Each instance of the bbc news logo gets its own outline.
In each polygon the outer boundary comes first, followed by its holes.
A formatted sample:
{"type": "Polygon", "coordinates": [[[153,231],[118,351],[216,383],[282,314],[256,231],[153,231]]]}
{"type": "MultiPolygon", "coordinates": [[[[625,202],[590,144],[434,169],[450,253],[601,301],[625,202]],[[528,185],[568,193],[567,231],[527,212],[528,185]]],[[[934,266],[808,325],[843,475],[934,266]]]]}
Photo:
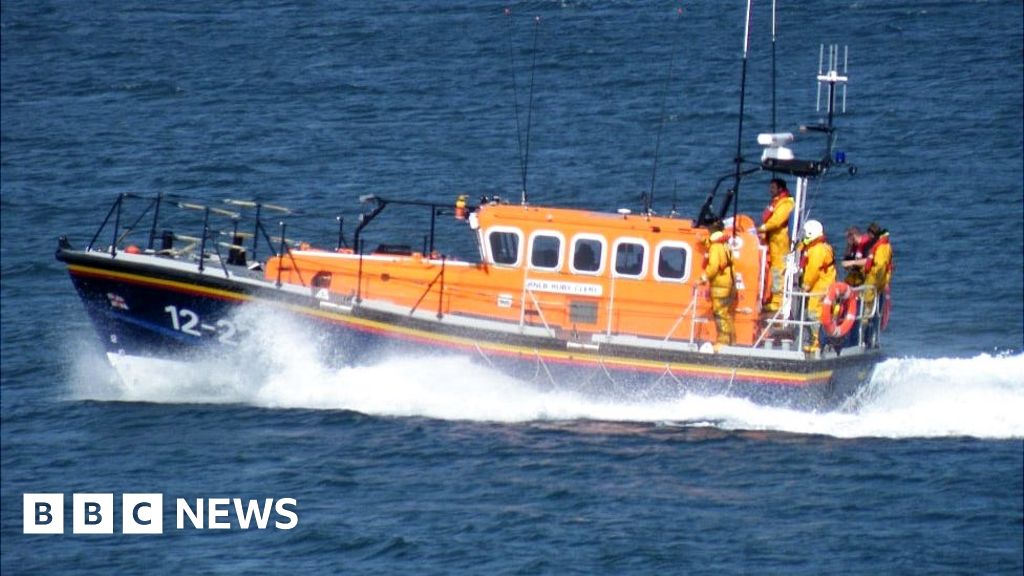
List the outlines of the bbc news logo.
{"type": "MultiPolygon", "coordinates": [[[[293,498],[246,500],[238,498],[198,498],[192,501],[178,497],[175,502],[175,526],[177,530],[190,529],[269,529],[291,530],[298,525],[297,501],[293,498]]],[[[123,493],[120,500],[121,534],[162,534],[164,530],[164,496],[160,493],[123,493]]],[[[113,534],[116,514],[113,493],[73,493],[72,498],[72,534],[113,534]]],[[[24,493],[23,498],[23,533],[28,534],[65,534],[65,495],[61,493],[24,493]]]]}

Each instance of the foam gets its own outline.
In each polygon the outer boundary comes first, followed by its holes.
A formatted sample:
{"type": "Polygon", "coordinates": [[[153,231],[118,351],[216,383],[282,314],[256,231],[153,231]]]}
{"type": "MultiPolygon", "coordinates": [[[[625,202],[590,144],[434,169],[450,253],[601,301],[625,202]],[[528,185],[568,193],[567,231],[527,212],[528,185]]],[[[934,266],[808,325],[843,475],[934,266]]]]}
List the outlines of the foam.
{"type": "MultiPolygon", "coordinates": [[[[930,359],[890,359],[880,364],[854,410],[823,413],[806,412],[758,405],[737,397],[689,395],[665,402],[612,402],[520,381],[461,356],[395,357],[372,365],[336,368],[321,363],[307,336],[290,326],[286,319],[278,319],[270,328],[250,331],[235,354],[219,358],[181,362],[115,355],[108,356],[119,377],[107,385],[96,386],[95,367],[78,375],[75,396],[81,398],[172,403],[238,403],[267,408],[295,408],[355,411],[372,415],[399,417],[413,416],[452,420],[511,422],[584,420],[651,423],[696,422],[731,430],[762,430],[847,437],[937,437],[1022,438],[1024,429],[1024,354],[930,359]]],[[[243,325],[254,317],[236,319],[243,325]]],[[[258,325],[267,326],[265,315],[258,325]]]]}

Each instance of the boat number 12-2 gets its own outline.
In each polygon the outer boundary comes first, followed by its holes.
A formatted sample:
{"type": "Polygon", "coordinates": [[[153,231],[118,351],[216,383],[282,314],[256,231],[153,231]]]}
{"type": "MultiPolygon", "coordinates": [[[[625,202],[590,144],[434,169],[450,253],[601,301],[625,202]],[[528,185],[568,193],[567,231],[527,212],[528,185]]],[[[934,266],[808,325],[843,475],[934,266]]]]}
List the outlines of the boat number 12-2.
{"type": "Polygon", "coordinates": [[[203,336],[203,332],[217,334],[219,342],[231,345],[239,344],[234,338],[237,330],[233,322],[225,319],[220,319],[213,325],[202,323],[198,315],[194,311],[184,308],[179,308],[173,305],[168,305],[164,309],[170,316],[173,329],[192,336],[199,337],[203,336]]]}

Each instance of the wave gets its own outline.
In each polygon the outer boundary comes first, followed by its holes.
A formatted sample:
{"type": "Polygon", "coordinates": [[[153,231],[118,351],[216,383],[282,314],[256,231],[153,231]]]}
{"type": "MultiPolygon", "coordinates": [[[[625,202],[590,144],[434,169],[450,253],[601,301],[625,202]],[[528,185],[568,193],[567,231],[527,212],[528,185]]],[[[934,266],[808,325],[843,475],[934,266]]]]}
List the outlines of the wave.
{"type": "Polygon", "coordinates": [[[356,411],[368,415],[514,423],[521,422],[589,420],[714,427],[729,430],[752,430],[824,435],[846,438],[873,437],[933,437],[1024,438],[1024,353],[997,355],[982,354],[972,358],[890,359],[878,365],[872,379],[849,410],[819,413],[758,405],[740,397],[687,395],[671,400],[626,402],[597,399],[572,392],[543,388],[511,377],[463,357],[394,357],[372,365],[336,368],[322,362],[307,337],[277,324],[273,330],[252,331],[234,355],[186,362],[108,355],[117,377],[110,378],[109,369],[84,358],[79,361],[71,396],[80,399],[174,403],[235,403],[267,408],[294,408],[356,411]]]}

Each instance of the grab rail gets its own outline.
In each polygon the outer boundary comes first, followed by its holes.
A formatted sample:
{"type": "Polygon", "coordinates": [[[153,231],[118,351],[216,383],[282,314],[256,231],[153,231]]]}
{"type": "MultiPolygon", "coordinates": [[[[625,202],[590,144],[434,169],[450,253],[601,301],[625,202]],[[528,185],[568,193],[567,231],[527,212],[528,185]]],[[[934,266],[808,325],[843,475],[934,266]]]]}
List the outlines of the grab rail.
{"type": "Polygon", "coordinates": [[[551,329],[543,313],[542,307],[532,291],[528,286],[529,282],[529,272],[524,270],[523,279],[523,287],[520,300],[520,327],[525,327],[526,305],[526,297],[529,296],[540,319],[545,328],[551,337],[556,337],[555,331],[551,329]]]}
{"type": "MultiPolygon", "coordinates": [[[[786,290],[786,296],[792,298],[798,305],[795,309],[799,310],[799,318],[782,317],[782,310],[778,311],[774,316],[765,320],[765,328],[752,346],[756,347],[760,345],[772,327],[798,329],[796,343],[799,350],[803,347],[805,330],[818,330],[822,323],[818,320],[807,319],[807,299],[813,297],[825,297],[825,292],[794,291],[786,290]]],[[[856,345],[861,346],[865,345],[865,320],[869,321],[875,318],[878,312],[878,304],[877,291],[874,286],[867,285],[850,288],[858,302],[858,310],[855,316],[857,333],[856,345]],[[876,297],[872,300],[871,310],[866,310],[864,305],[865,299],[864,295],[869,292],[876,293],[876,297]]]]}

